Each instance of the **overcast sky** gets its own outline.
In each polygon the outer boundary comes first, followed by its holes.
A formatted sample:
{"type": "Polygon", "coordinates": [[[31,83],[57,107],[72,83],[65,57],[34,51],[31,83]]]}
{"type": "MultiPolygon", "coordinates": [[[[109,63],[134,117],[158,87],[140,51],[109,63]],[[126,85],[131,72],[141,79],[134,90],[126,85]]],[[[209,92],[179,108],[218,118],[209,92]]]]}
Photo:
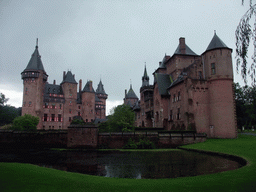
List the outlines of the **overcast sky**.
{"type": "Polygon", "coordinates": [[[63,71],[71,70],[77,82],[82,79],[83,87],[88,80],[92,80],[95,91],[101,78],[105,90],[108,95],[107,106],[107,111],[114,105],[121,103],[124,97],[125,89],[129,89],[131,81],[133,89],[138,96],[145,64],[152,84],[153,80],[152,74],[166,54],[172,56],[178,45],[180,37],[185,37],[186,43],[194,52],[200,55],[205,51],[214,34],[214,30],[227,46],[233,49],[233,65],[235,77],[233,81],[242,83],[240,75],[235,73],[235,31],[240,19],[248,8],[248,1],[243,7],[240,0],[161,0],[98,0],[78,0],[74,1],[68,0],[56,0],[52,1],[40,0],[0,0],[0,91],[9,99],[9,104],[18,107],[22,105],[22,96],[23,84],[20,73],[25,69],[35,48],[37,38],[39,38],[39,51],[45,70],[49,76],[47,82],[52,83],[55,79],[57,84],[61,83],[63,76],[63,71]]]}

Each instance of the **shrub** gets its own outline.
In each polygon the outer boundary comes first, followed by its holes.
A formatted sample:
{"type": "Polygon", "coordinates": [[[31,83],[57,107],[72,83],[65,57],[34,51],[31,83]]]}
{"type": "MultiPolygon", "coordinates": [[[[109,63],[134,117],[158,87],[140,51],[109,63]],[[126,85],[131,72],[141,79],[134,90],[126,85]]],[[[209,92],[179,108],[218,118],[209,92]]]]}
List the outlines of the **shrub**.
{"type": "Polygon", "coordinates": [[[130,138],[127,143],[123,148],[126,149],[137,149],[137,146],[135,142],[130,138]]]}
{"type": "Polygon", "coordinates": [[[23,131],[35,131],[37,128],[37,126],[39,122],[39,117],[36,117],[29,114],[25,114],[24,116],[20,116],[15,118],[13,121],[13,125],[12,129],[14,130],[23,131]]]}
{"type": "Polygon", "coordinates": [[[123,148],[126,149],[154,149],[156,148],[154,143],[150,141],[146,138],[138,140],[140,141],[136,143],[130,138],[127,143],[123,148]]]}

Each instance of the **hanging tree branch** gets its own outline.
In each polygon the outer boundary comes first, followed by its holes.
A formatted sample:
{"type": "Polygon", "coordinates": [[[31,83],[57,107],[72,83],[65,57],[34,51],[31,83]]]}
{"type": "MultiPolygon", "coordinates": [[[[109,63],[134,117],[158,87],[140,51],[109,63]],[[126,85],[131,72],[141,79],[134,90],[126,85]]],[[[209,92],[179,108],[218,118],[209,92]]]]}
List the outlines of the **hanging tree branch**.
{"type": "MultiPolygon", "coordinates": [[[[241,74],[243,79],[246,84],[247,82],[247,75],[249,75],[254,83],[255,83],[255,76],[256,54],[256,4],[252,5],[252,0],[250,0],[250,7],[248,11],[244,14],[240,21],[235,33],[236,39],[236,68],[237,72],[239,71],[239,67],[241,67],[241,74]],[[248,67],[248,63],[247,60],[248,56],[248,52],[250,41],[253,41],[254,51],[252,58],[252,63],[250,67],[248,67]],[[255,20],[253,28],[251,27],[250,22],[253,16],[254,16],[255,20]]],[[[242,5],[244,2],[244,0],[242,0],[242,5]]]]}

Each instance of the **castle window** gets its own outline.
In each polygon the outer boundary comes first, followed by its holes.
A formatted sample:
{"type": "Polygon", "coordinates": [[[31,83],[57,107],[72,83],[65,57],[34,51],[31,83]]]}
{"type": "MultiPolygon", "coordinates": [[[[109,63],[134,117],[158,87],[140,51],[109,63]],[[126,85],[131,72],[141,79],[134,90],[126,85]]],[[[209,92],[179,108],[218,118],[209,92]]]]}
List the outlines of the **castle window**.
{"type": "Polygon", "coordinates": [[[78,108],[79,109],[82,107],[79,105],[78,108]]]}
{"type": "Polygon", "coordinates": [[[69,118],[69,122],[73,121],[72,120],[70,116],[69,118]]]}
{"type": "Polygon", "coordinates": [[[52,104],[52,109],[55,109],[55,104],[52,104]]]}
{"type": "Polygon", "coordinates": [[[44,114],[44,116],[43,121],[47,121],[48,116],[46,115],[48,114],[44,114]]]}
{"type": "Polygon", "coordinates": [[[211,74],[214,75],[216,74],[215,63],[211,63],[211,74]]]}
{"type": "Polygon", "coordinates": [[[33,105],[32,104],[31,100],[30,102],[29,100],[29,106],[33,105]]]}
{"type": "Polygon", "coordinates": [[[26,103],[27,102],[23,102],[23,106],[25,107],[26,103]]]}
{"type": "Polygon", "coordinates": [[[62,109],[62,104],[59,104],[59,109],[62,109]]]}
{"type": "Polygon", "coordinates": [[[177,101],[176,100],[175,93],[173,96],[173,102],[177,101]]]}
{"type": "Polygon", "coordinates": [[[35,79],[33,78],[32,77],[31,82],[35,82],[35,79]]]}
{"type": "Polygon", "coordinates": [[[202,79],[202,71],[198,71],[199,80],[200,79],[202,79]]]}
{"type": "Polygon", "coordinates": [[[178,92],[178,95],[177,100],[180,101],[181,99],[180,92],[178,92]]]}
{"type": "Polygon", "coordinates": [[[25,88],[25,94],[26,96],[28,92],[28,88],[25,88]]]}
{"type": "Polygon", "coordinates": [[[72,105],[72,101],[71,102],[70,100],[69,105],[72,105]]]}
{"type": "Polygon", "coordinates": [[[55,114],[52,114],[51,117],[51,121],[55,121],[55,114]]]}
{"type": "Polygon", "coordinates": [[[69,111],[70,115],[72,112],[70,108],[69,111]]]}
{"type": "Polygon", "coordinates": [[[172,121],[173,119],[173,114],[171,109],[170,112],[169,121],[172,121]]]}
{"type": "Polygon", "coordinates": [[[180,120],[181,116],[180,118],[180,108],[178,108],[177,116],[177,120],[180,120]]]}
{"type": "Polygon", "coordinates": [[[58,122],[61,122],[62,121],[61,114],[58,114],[58,122]]]}
{"type": "Polygon", "coordinates": [[[78,116],[80,116],[80,112],[78,112],[78,116]]]}
{"type": "Polygon", "coordinates": [[[45,103],[44,108],[49,108],[48,103],[45,103]]]}

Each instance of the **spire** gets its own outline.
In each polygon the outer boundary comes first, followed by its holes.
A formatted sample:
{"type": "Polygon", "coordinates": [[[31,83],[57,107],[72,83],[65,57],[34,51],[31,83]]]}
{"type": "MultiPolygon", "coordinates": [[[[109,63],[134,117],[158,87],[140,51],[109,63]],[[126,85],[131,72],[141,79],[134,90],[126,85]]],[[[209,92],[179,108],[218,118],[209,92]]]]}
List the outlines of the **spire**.
{"type": "Polygon", "coordinates": [[[31,58],[25,70],[23,71],[27,70],[25,71],[30,71],[41,70],[45,72],[44,69],[41,59],[41,57],[38,50],[38,40],[37,38],[35,50],[31,57],[31,58]]]}
{"type": "Polygon", "coordinates": [[[132,88],[132,84],[130,84],[130,88],[128,92],[125,96],[126,99],[138,99],[138,98],[132,88]]]}
{"type": "Polygon", "coordinates": [[[142,78],[142,88],[144,86],[148,86],[149,84],[149,78],[147,74],[146,65],[145,63],[145,65],[144,74],[142,78]]]}
{"type": "Polygon", "coordinates": [[[106,94],[104,88],[103,84],[102,83],[101,78],[100,81],[96,90],[96,94],[106,94]]]}

